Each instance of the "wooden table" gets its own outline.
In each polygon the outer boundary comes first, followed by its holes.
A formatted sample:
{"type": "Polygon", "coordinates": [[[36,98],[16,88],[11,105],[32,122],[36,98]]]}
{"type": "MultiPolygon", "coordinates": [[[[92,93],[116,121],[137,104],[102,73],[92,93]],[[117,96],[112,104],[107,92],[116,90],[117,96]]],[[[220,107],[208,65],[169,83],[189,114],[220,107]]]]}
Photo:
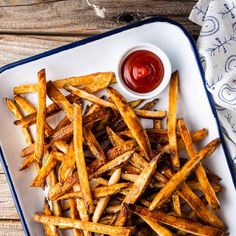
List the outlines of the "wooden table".
{"type": "MultiPolygon", "coordinates": [[[[156,0],[124,0],[120,1],[114,0],[77,0],[65,1],[61,0],[57,1],[53,0],[0,0],[0,66],[25,58],[68,43],[82,39],[91,35],[97,34],[119,27],[126,25],[135,21],[154,16],[163,16],[176,20],[181,23],[191,32],[195,39],[199,33],[199,27],[188,20],[189,13],[197,1],[183,0],[179,1],[169,0],[164,1],[156,0]]],[[[9,235],[13,236],[24,235],[19,218],[12,200],[8,186],[2,169],[0,169],[0,235],[9,235]]]]}

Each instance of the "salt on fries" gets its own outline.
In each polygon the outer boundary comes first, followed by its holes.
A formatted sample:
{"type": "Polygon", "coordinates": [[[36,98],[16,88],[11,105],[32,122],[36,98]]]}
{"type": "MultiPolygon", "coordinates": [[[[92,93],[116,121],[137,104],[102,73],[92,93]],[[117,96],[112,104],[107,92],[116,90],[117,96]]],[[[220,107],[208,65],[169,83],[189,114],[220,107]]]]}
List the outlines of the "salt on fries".
{"type": "Polygon", "coordinates": [[[226,227],[222,220],[216,215],[215,210],[219,210],[220,204],[216,193],[221,191],[220,178],[202,165],[201,160],[211,155],[220,144],[219,138],[211,141],[201,149],[197,150],[197,143],[201,142],[207,135],[206,128],[190,132],[183,119],[177,117],[179,83],[182,83],[177,71],[172,74],[169,90],[169,111],[153,110],[158,103],[158,99],[146,102],[142,99],[129,102],[116,90],[110,86],[116,81],[114,73],[106,72],[46,82],[46,74],[44,69],[38,73],[38,84],[28,85],[21,85],[14,88],[14,101],[6,98],[6,104],[16,120],[14,124],[22,127],[23,133],[27,146],[20,152],[23,160],[20,170],[30,168],[34,162],[37,167],[37,173],[30,187],[43,187],[46,183],[48,190],[47,198],[44,202],[42,213],[34,213],[34,221],[43,224],[45,235],[55,236],[60,235],[60,230],[72,230],[74,236],[90,235],[94,232],[103,235],[152,235],[153,231],[159,235],[166,236],[191,234],[204,236],[227,235],[226,227]],[[51,127],[47,118],[56,114],[61,111],[65,112],[63,117],[55,128],[51,127]],[[31,92],[37,93],[38,101],[37,109],[22,94],[31,92]],[[154,126],[144,129],[139,118],[151,119],[154,126]],[[99,97],[94,93],[105,88],[110,97],[99,97]],[[36,139],[34,140],[29,129],[36,123],[36,139]],[[50,105],[46,107],[46,95],[53,101],[50,105]],[[185,151],[189,158],[182,158],[180,151],[185,151]],[[83,109],[84,101],[88,102],[87,108],[83,109]],[[163,119],[168,118],[166,128],[163,119]],[[70,93],[65,97],[63,90],[70,93]],[[66,212],[70,211],[70,218],[66,212]]]}

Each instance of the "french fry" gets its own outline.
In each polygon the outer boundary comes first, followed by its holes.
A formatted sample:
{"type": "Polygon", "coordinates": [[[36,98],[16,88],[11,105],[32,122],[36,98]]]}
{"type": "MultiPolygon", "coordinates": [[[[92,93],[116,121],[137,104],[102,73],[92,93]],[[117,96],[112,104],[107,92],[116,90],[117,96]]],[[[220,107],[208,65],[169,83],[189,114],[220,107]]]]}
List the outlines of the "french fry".
{"type": "Polygon", "coordinates": [[[172,159],[172,163],[174,167],[180,167],[178,150],[177,141],[177,130],[176,132],[177,127],[177,123],[176,119],[177,113],[178,91],[179,75],[177,71],[172,74],[170,82],[169,95],[169,106],[168,125],[168,130],[169,148],[172,155],[171,157],[172,159]]]}
{"type": "Polygon", "coordinates": [[[44,69],[38,72],[38,104],[37,109],[36,126],[36,130],[35,149],[35,160],[39,163],[40,163],[44,154],[44,147],[45,139],[44,141],[45,135],[45,129],[46,109],[46,78],[45,71],[44,69]]]}
{"type": "MultiPolygon", "coordinates": [[[[114,73],[108,72],[104,72],[100,73],[96,73],[88,75],[63,79],[54,81],[54,84],[58,89],[63,87],[65,84],[69,84],[73,86],[83,86],[84,89],[89,92],[95,92],[102,89],[106,88],[108,85],[113,83],[116,81],[114,73]],[[93,86],[90,85],[92,84],[93,86]]],[[[16,86],[13,90],[14,94],[21,94],[26,93],[37,92],[38,88],[37,84],[33,84],[29,85],[16,86]]]]}
{"type": "MultiPolygon", "coordinates": [[[[220,207],[219,202],[219,200],[218,200],[214,190],[211,185],[208,179],[205,171],[204,168],[200,162],[196,168],[195,172],[199,182],[201,184],[201,188],[205,197],[209,204],[213,209],[216,209],[220,207]]],[[[179,119],[178,121],[178,125],[182,139],[185,145],[186,149],[187,152],[191,160],[196,154],[196,150],[194,147],[191,137],[183,119],[179,119]]]]}
{"type": "MultiPolygon", "coordinates": [[[[20,95],[16,95],[14,98],[16,103],[17,103],[26,114],[26,115],[31,114],[36,112],[36,109],[32,103],[28,100],[20,95]]],[[[45,121],[46,122],[45,125],[45,132],[46,136],[48,136],[52,135],[54,131],[52,127],[45,121]]]]}
{"type": "Polygon", "coordinates": [[[129,210],[130,211],[135,214],[141,215],[148,218],[148,219],[159,222],[163,224],[168,225],[177,229],[190,233],[194,235],[207,236],[221,236],[225,235],[224,231],[221,230],[210,226],[204,225],[195,221],[190,220],[182,217],[178,217],[159,211],[150,211],[146,208],[131,204],[127,205],[127,206],[129,210]]]}
{"type": "Polygon", "coordinates": [[[57,125],[54,129],[54,132],[56,132],[66,126],[70,124],[71,122],[67,117],[66,115],[57,125]]]}
{"type": "Polygon", "coordinates": [[[52,81],[48,81],[47,84],[47,94],[50,99],[54,102],[58,104],[64,111],[67,117],[71,122],[73,119],[73,108],[71,104],[66,98],[54,85],[52,81]]]}
{"type": "Polygon", "coordinates": [[[39,171],[36,177],[33,181],[31,185],[31,186],[36,187],[40,187],[45,181],[47,177],[50,173],[52,169],[56,166],[57,162],[57,161],[54,156],[54,151],[52,151],[47,159],[40,170],[39,171]]]}
{"type": "MultiPolygon", "coordinates": [[[[7,98],[5,98],[6,103],[9,109],[15,117],[17,119],[22,119],[23,117],[23,116],[20,111],[17,107],[15,103],[9,99],[7,98]]],[[[29,130],[30,129],[24,128],[22,128],[22,130],[26,143],[26,144],[30,145],[30,144],[34,143],[33,138],[29,130]]]]}
{"type": "Polygon", "coordinates": [[[21,171],[30,167],[33,162],[34,164],[35,158],[34,157],[34,153],[31,154],[26,157],[21,165],[19,170],[21,171]]]}
{"type": "MultiPolygon", "coordinates": [[[[78,219],[78,213],[76,205],[76,201],[73,199],[69,199],[70,212],[72,220],[73,219],[78,219]]],[[[82,230],[78,229],[74,229],[73,227],[73,235],[76,236],[82,236],[84,235],[82,230]]]]}
{"type": "Polygon", "coordinates": [[[195,158],[190,159],[181,169],[181,170],[176,173],[166,184],[165,187],[160,190],[152,202],[151,206],[149,208],[150,212],[156,208],[160,207],[162,203],[164,203],[181,183],[183,183],[190,173],[202,159],[208,156],[213,153],[220,143],[220,139],[216,139],[212,141],[202,149],[200,150],[198,154],[193,157],[195,158]]]}
{"type": "MultiPolygon", "coordinates": [[[[55,225],[45,224],[44,225],[44,231],[46,236],[59,236],[59,234],[55,225]]],[[[44,214],[47,216],[52,216],[52,211],[51,213],[50,207],[45,197],[44,206],[44,214]]]]}
{"type": "Polygon", "coordinates": [[[179,195],[175,194],[172,195],[172,199],[173,209],[174,211],[177,215],[181,216],[181,205],[179,195]]]}
{"type": "Polygon", "coordinates": [[[85,143],[88,147],[90,151],[96,159],[96,160],[92,162],[89,166],[90,173],[93,173],[100,167],[104,164],[105,164],[106,158],[102,148],[98,142],[89,127],[84,127],[83,131],[83,135],[85,143]]]}
{"type": "Polygon", "coordinates": [[[68,153],[67,153],[66,157],[63,161],[59,168],[58,174],[60,182],[64,182],[67,178],[72,172],[74,168],[75,164],[75,158],[74,147],[74,143],[73,140],[70,144],[68,153]]]}
{"type": "Polygon", "coordinates": [[[117,135],[108,125],[106,128],[106,132],[110,141],[113,146],[115,146],[123,143],[124,141],[118,136],[120,135],[117,135]]]}
{"type": "Polygon", "coordinates": [[[80,105],[76,103],[74,103],[73,124],[74,133],[73,137],[74,145],[75,159],[79,178],[80,182],[81,190],[88,214],[92,214],[94,210],[93,200],[90,188],[89,180],[85,161],[84,156],[83,148],[82,119],[82,109],[80,105]]]}
{"type": "MultiPolygon", "coordinates": [[[[25,157],[29,155],[34,153],[35,148],[35,144],[34,143],[30,145],[23,149],[22,149],[21,153],[21,157],[25,157]]],[[[48,150],[48,149],[51,145],[50,144],[46,144],[45,146],[44,144],[44,152],[48,150]]]]}
{"type": "MultiPolygon", "coordinates": [[[[19,125],[23,127],[28,127],[36,123],[36,121],[37,111],[26,116],[19,120],[17,120],[13,123],[16,125],[19,125]]],[[[62,111],[61,110],[60,106],[56,103],[51,103],[46,109],[46,118],[50,117],[50,116],[54,115],[60,111],[62,111]]],[[[79,98],[73,95],[69,95],[65,98],[71,103],[75,102],[79,100],[79,98]]]]}
{"type": "Polygon", "coordinates": [[[39,223],[46,224],[46,223],[58,226],[62,226],[90,231],[101,234],[110,234],[120,236],[120,235],[125,236],[129,236],[131,233],[133,229],[130,227],[118,227],[105,225],[97,223],[88,222],[84,222],[79,220],[72,219],[63,217],[47,216],[40,214],[35,214],[34,217],[34,221],[39,223]]]}
{"type": "Polygon", "coordinates": [[[66,142],[62,140],[59,140],[55,142],[54,145],[55,147],[65,154],[67,154],[69,150],[69,146],[66,142]]]}
{"type": "Polygon", "coordinates": [[[122,96],[114,89],[112,88],[108,88],[108,92],[118,109],[125,122],[132,133],[137,142],[142,150],[145,154],[146,159],[148,160],[150,159],[151,149],[149,141],[147,135],[140,122],[133,111],[122,96]]]}
{"type": "Polygon", "coordinates": [[[144,104],[140,109],[141,110],[149,110],[155,106],[159,100],[158,98],[156,99],[154,99],[144,104]]]}
{"type": "Polygon", "coordinates": [[[101,175],[106,172],[115,168],[117,168],[125,164],[132,156],[134,152],[135,151],[128,151],[110,161],[104,165],[102,166],[98,169],[91,175],[90,174],[90,179],[96,177],[100,176],[101,175]]]}
{"type": "Polygon", "coordinates": [[[159,236],[174,236],[174,234],[172,233],[166,228],[160,224],[155,221],[151,220],[148,218],[144,216],[140,215],[139,215],[143,221],[144,220],[159,236]]]}

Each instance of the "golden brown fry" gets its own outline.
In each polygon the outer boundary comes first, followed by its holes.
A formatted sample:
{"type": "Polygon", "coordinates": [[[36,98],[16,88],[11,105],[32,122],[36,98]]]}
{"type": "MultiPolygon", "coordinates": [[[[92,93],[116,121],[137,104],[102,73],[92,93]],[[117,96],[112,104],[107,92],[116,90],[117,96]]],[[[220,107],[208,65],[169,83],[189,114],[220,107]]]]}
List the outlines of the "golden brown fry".
{"type": "Polygon", "coordinates": [[[67,117],[71,122],[73,119],[73,108],[71,104],[66,98],[54,85],[52,81],[48,81],[47,84],[47,94],[51,100],[59,105],[65,113],[67,117]]]}
{"type": "MultiPolygon", "coordinates": [[[[216,195],[214,190],[211,185],[208,179],[205,171],[204,168],[200,162],[196,168],[195,173],[201,186],[203,193],[210,206],[215,209],[219,208],[220,206],[219,201],[216,195]]],[[[186,150],[191,160],[196,154],[196,150],[194,146],[192,141],[191,136],[187,128],[183,119],[179,119],[178,121],[178,125],[181,136],[183,141],[185,145],[186,150]]]]}
{"type": "Polygon", "coordinates": [[[93,173],[100,167],[104,164],[105,164],[106,158],[102,148],[98,142],[89,127],[84,127],[83,131],[83,135],[85,143],[88,147],[93,156],[97,159],[96,160],[92,162],[89,166],[89,173],[93,173]]]}
{"type": "MultiPolygon", "coordinates": [[[[195,191],[200,191],[198,190],[202,191],[201,186],[202,185],[198,182],[196,181],[192,181],[191,180],[187,181],[188,186],[189,185],[191,189],[195,191]]],[[[220,192],[224,189],[223,188],[220,184],[214,183],[210,183],[212,187],[216,193],[219,192],[220,192]]]]}
{"type": "Polygon", "coordinates": [[[203,158],[208,156],[213,153],[220,143],[220,139],[216,139],[212,141],[202,149],[199,152],[195,157],[186,162],[186,163],[181,169],[181,170],[176,173],[166,184],[165,187],[160,190],[152,202],[151,206],[149,208],[151,211],[161,206],[161,204],[165,202],[171,195],[180,184],[184,182],[191,172],[196,166],[203,158]]]}
{"type": "Polygon", "coordinates": [[[54,156],[54,151],[52,151],[47,159],[40,170],[39,171],[36,177],[33,181],[31,186],[36,187],[40,187],[45,181],[47,177],[50,173],[52,169],[56,166],[57,162],[57,161],[54,156]]]}
{"type": "MultiPolygon", "coordinates": [[[[31,154],[34,154],[35,145],[34,143],[32,144],[31,145],[26,147],[27,148],[22,149],[21,153],[21,157],[25,157],[31,154]]],[[[50,144],[46,144],[44,147],[44,152],[48,150],[48,149],[51,145],[50,144]]]]}
{"type": "Polygon", "coordinates": [[[67,154],[69,150],[69,143],[68,145],[65,141],[61,140],[59,140],[55,142],[54,145],[55,147],[65,154],[67,154]]]}
{"type": "Polygon", "coordinates": [[[178,91],[179,75],[177,71],[172,74],[170,82],[169,95],[169,103],[168,128],[169,148],[172,155],[171,157],[172,159],[172,163],[174,167],[180,167],[178,150],[177,141],[177,128],[176,126],[177,122],[176,118],[177,114],[178,91]]]}
{"type": "Polygon", "coordinates": [[[54,132],[56,132],[62,128],[70,124],[71,122],[67,117],[66,115],[57,125],[54,129],[54,132]]]}
{"type": "Polygon", "coordinates": [[[165,118],[167,112],[165,111],[159,111],[155,110],[157,111],[141,110],[134,110],[134,113],[139,117],[149,119],[161,119],[165,118]]]}
{"type": "MultiPolygon", "coordinates": [[[[44,223],[44,228],[45,236],[59,236],[59,234],[55,225],[45,224],[44,223]]],[[[51,213],[50,207],[45,197],[44,206],[44,214],[47,216],[52,216],[52,211],[51,213]]]]}
{"type": "Polygon", "coordinates": [[[181,229],[183,231],[190,233],[194,235],[207,236],[222,236],[226,234],[221,230],[210,226],[204,225],[195,221],[190,220],[182,217],[178,217],[159,211],[150,211],[146,208],[131,204],[129,204],[128,207],[129,211],[133,212],[132,213],[144,216],[151,220],[152,220],[168,225],[177,229],[181,229]]]}
{"type": "MultiPolygon", "coordinates": [[[[16,95],[14,98],[16,103],[17,103],[26,114],[27,115],[34,113],[37,111],[33,104],[28,100],[24,97],[23,97],[20,95],[16,95]]],[[[46,122],[45,125],[45,132],[46,136],[48,136],[52,135],[54,131],[52,127],[45,121],[46,122]]]]}
{"type": "Polygon", "coordinates": [[[139,215],[143,221],[144,220],[159,236],[174,236],[174,234],[169,230],[160,224],[155,221],[151,220],[147,217],[140,215],[139,215]]]}
{"type": "Polygon", "coordinates": [[[85,222],[78,220],[62,217],[47,216],[40,214],[35,214],[34,217],[34,221],[37,222],[44,224],[48,223],[54,225],[58,226],[62,226],[90,231],[100,234],[110,234],[118,236],[128,236],[132,233],[132,228],[130,227],[118,227],[105,225],[97,223],[87,222],[85,222]]]}
{"type": "Polygon", "coordinates": [[[40,163],[44,154],[44,147],[45,139],[44,141],[45,129],[46,109],[46,78],[45,71],[44,69],[38,72],[38,103],[37,110],[36,127],[36,131],[35,150],[35,160],[39,163],[40,163]]]}
{"type": "Polygon", "coordinates": [[[58,172],[59,180],[60,182],[64,182],[67,178],[72,172],[74,168],[75,164],[75,157],[74,148],[74,144],[73,139],[70,144],[68,153],[67,153],[66,157],[60,166],[58,172]]]}
{"type": "Polygon", "coordinates": [[[102,166],[89,177],[92,178],[97,177],[99,176],[106,172],[115,168],[121,167],[120,166],[125,164],[132,156],[134,152],[135,151],[128,151],[110,161],[104,165],[102,166]]]}
{"type": "Polygon", "coordinates": [[[123,143],[124,141],[118,136],[120,135],[117,135],[108,125],[106,128],[106,132],[110,141],[113,146],[115,146],[123,143]]]}
{"type": "Polygon", "coordinates": [[[181,216],[181,205],[179,195],[175,194],[172,195],[172,199],[173,209],[174,211],[177,215],[181,216]]]}
{"type": "Polygon", "coordinates": [[[136,99],[138,100],[129,101],[128,104],[129,104],[131,108],[135,108],[139,106],[144,100],[142,99],[136,99]]]}
{"type": "Polygon", "coordinates": [[[154,99],[150,101],[145,103],[140,109],[141,110],[149,110],[153,108],[159,100],[158,98],[156,99],[154,99]]]}
{"type": "Polygon", "coordinates": [[[82,109],[80,105],[76,103],[74,103],[74,104],[73,125],[74,133],[73,137],[75,158],[78,174],[79,177],[81,190],[88,214],[92,214],[94,210],[94,208],[92,196],[90,188],[89,180],[86,165],[84,155],[83,148],[82,119],[82,109]]]}
{"type": "MultiPolygon", "coordinates": [[[[69,199],[70,212],[72,220],[73,219],[78,219],[78,213],[76,205],[76,201],[73,199],[69,199]]],[[[83,236],[83,231],[78,229],[74,229],[73,227],[73,235],[76,236],[83,236]]]]}
{"type": "Polygon", "coordinates": [[[34,164],[35,158],[34,159],[34,154],[35,153],[31,154],[26,157],[25,158],[22,164],[21,165],[19,170],[21,171],[22,170],[26,169],[30,167],[33,162],[34,164]]]}
{"type": "Polygon", "coordinates": [[[139,120],[136,116],[132,109],[127,103],[123,97],[114,89],[112,88],[108,88],[108,92],[118,109],[125,122],[132,133],[137,142],[142,150],[145,154],[145,156],[148,160],[150,159],[151,149],[148,137],[139,120]]]}
{"type": "MultiPolygon", "coordinates": [[[[73,86],[83,86],[83,88],[87,91],[92,93],[105,88],[110,84],[115,83],[115,77],[114,73],[108,72],[102,72],[100,73],[96,73],[88,75],[75,77],[68,78],[54,81],[54,84],[58,89],[63,87],[65,84],[69,84],[73,86]],[[90,85],[92,84],[93,86],[90,85]]],[[[20,94],[33,92],[37,92],[38,88],[37,84],[32,84],[30,85],[23,85],[14,87],[14,91],[13,89],[14,94],[20,94]]]]}
{"type": "MultiPolygon", "coordinates": [[[[7,98],[5,98],[6,103],[9,109],[15,117],[17,119],[22,119],[23,117],[23,116],[20,111],[17,107],[15,103],[9,99],[7,98]]],[[[22,128],[22,130],[26,143],[26,144],[30,145],[30,144],[34,143],[33,138],[28,128],[22,128]]]]}

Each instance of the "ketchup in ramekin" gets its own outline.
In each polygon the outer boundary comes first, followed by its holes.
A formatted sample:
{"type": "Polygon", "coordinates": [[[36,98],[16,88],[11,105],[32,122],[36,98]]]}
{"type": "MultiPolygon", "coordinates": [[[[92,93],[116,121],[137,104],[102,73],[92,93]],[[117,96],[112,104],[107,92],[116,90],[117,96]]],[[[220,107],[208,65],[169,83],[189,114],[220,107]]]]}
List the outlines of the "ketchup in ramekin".
{"type": "Polygon", "coordinates": [[[137,50],[128,55],[123,62],[121,66],[121,75],[124,82],[127,87],[132,90],[139,93],[148,93],[152,91],[158,87],[161,83],[163,79],[164,75],[164,68],[163,64],[161,60],[158,56],[151,52],[146,50],[137,50]]]}

